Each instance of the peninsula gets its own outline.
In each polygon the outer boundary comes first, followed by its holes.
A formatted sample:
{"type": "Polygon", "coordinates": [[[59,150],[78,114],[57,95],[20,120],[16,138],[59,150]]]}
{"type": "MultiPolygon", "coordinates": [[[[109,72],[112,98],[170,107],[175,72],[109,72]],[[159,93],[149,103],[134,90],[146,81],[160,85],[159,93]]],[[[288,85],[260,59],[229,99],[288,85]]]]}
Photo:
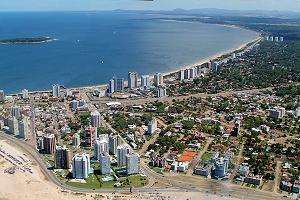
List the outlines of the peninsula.
{"type": "Polygon", "coordinates": [[[29,37],[27,38],[20,38],[6,39],[0,40],[0,44],[36,44],[41,43],[54,41],[52,40],[55,40],[49,37],[29,37]]]}

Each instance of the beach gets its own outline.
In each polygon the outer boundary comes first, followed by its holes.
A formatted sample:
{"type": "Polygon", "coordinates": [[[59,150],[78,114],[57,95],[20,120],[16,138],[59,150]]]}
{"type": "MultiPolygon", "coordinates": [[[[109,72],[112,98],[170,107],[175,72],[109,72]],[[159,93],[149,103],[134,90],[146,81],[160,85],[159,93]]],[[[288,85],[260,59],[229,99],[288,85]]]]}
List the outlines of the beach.
{"type": "Polygon", "coordinates": [[[13,156],[17,158],[23,157],[22,159],[26,160],[26,166],[32,170],[32,173],[20,171],[19,166],[11,163],[0,154],[0,200],[39,200],[43,199],[56,200],[95,200],[99,199],[108,200],[144,200],[142,199],[151,200],[200,200],[204,199],[217,200],[233,199],[205,193],[195,192],[160,192],[131,194],[129,193],[93,193],[95,192],[87,193],[81,193],[63,190],[52,183],[44,176],[39,167],[32,159],[18,148],[4,140],[0,140],[0,147],[13,156]],[[11,168],[16,168],[14,174],[11,174],[6,171],[11,168]]]}

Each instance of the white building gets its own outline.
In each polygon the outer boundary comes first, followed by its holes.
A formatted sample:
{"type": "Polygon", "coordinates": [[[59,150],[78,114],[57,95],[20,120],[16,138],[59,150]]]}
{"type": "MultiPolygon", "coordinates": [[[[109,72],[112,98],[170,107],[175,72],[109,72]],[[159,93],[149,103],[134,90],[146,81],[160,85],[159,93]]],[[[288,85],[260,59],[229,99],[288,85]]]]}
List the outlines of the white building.
{"type": "Polygon", "coordinates": [[[126,155],[126,168],[127,174],[138,174],[140,171],[140,158],[138,154],[134,153],[129,153],[131,154],[126,155]]]}
{"type": "Polygon", "coordinates": [[[128,88],[130,89],[134,89],[138,87],[138,73],[136,72],[129,72],[128,75],[128,88]]]}
{"type": "Polygon", "coordinates": [[[165,87],[157,87],[157,98],[162,98],[167,96],[167,91],[165,87]]]}
{"type": "Polygon", "coordinates": [[[115,83],[114,79],[112,79],[109,81],[108,88],[108,92],[109,94],[113,94],[115,91],[115,83]]]}
{"type": "Polygon", "coordinates": [[[157,130],[157,121],[154,117],[149,123],[148,125],[147,134],[151,135],[155,133],[157,130]]]}
{"type": "Polygon", "coordinates": [[[29,135],[30,132],[29,121],[28,117],[24,116],[23,119],[20,120],[18,124],[19,136],[22,138],[27,139],[29,135]]]}
{"type": "Polygon", "coordinates": [[[73,178],[78,179],[86,179],[88,177],[90,170],[90,158],[88,154],[84,154],[80,155],[81,154],[77,154],[73,157],[72,162],[72,170],[73,178]]]}
{"type": "Polygon", "coordinates": [[[80,135],[79,133],[75,133],[73,136],[72,145],[76,148],[78,148],[80,145],[81,144],[80,135]]]}
{"type": "Polygon", "coordinates": [[[22,98],[25,99],[29,99],[29,91],[27,89],[23,89],[22,92],[22,98]]]}
{"type": "Polygon", "coordinates": [[[141,87],[146,90],[147,89],[150,87],[150,76],[148,75],[142,75],[141,78],[141,87]]]}
{"type": "Polygon", "coordinates": [[[115,78],[114,81],[115,87],[114,85],[114,90],[118,92],[123,92],[124,88],[124,79],[122,78],[115,78]]]}
{"type": "Polygon", "coordinates": [[[21,110],[19,106],[15,105],[11,108],[11,116],[17,118],[18,120],[21,116],[21,110]]]}
{"type": "Polygon", "coordinates": [[[16,136],[20,135],[19,134],[18,125],[18,119],[16,117],[12,117],[8,119],[8,123],[9,131],[10,133],[15,135],[16,136]]]}
{"type": "Polygon", "coordinates": [[[107,153],[109,152],[109,148],[108,141],[104,140],[96,140],[94,146],[94,157],[98,160],[100,159],[100,155],[103,153],[107,153]]]}
{"type": "Polygon", "coordinates": [[[71,107],[72,111],[75,111],[73,112],[77,111],[78,107],[79,107],[79,103],[77,99],[76,101],[75,99],[71,101],[71,107]]]}
{"type": "Polygon", "coordinates": [[[121,144],[123,145],[119,145],[117,148],[117,158],[118,166],[125,166],[126,164],[126,156],[132,152],[132,151],[131,147],[127,144],[121,144]]]}
{"type": "Polygon", "coordinates": [[[116,155],[117,153],[117,148],[119,145],[119,140],[117,135],[110,135],[109,138],[109,153],[113,155],[116,155]]]}
{"type": "Polygon", "coordinates": [[[163,84],[163,75],[160,73],[156,73],[154,76],[154,85],[157,86],[162,86],[163,84]]]}
{"type": "Polygon", "coordinates": [[[277,119],[280,119],[284,117],[285,115],[285,108],[281,107],[274,107],[274,108],[269,110],[269,117],[277,119]]]}
{"type": "Polygon", "coordinates": [[[108,153],[103,153],[99,155],[100,169],[102,175],[110,174],[111,170],[110,165],[110,157],[108,153]]]}
{"type": "Polygon", "coordinates": [[[179,80],[182,81],[185,79],[185,71],[184,70],[180,70],[179,73],[179,80]]]}
{"type": "Polygon", "coordinates": [[[60,97],[60,85],[59,84],[55,84],[53,85],[52,86],[52,96],[55,97],[60,97]]]}
{"type": "Polygon", "coordinates": [[[92,112],[91,113],[91,123],[92,127],[100,127],[101,123],[101,117],[100,113],[96,110],[92,112]]]}

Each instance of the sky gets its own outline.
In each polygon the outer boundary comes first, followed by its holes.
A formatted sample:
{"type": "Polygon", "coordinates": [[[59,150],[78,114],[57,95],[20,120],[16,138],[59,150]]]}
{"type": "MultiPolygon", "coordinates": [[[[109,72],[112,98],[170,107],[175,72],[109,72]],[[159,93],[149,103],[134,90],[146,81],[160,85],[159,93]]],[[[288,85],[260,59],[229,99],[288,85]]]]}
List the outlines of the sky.
{"type": "Polygon", "coordinates": [[[77,11],[100,10],[112,10],[116,9],[139,10],[172,10],[177,8],[188,9],[211,8],[215,8],[235,10],[269,10],[292,11],[296,11],[300,12],[300,0],[156,0],[152,1],[130,0],[0,0],[0,11],[49,11],[66,10],[77,11]]]}

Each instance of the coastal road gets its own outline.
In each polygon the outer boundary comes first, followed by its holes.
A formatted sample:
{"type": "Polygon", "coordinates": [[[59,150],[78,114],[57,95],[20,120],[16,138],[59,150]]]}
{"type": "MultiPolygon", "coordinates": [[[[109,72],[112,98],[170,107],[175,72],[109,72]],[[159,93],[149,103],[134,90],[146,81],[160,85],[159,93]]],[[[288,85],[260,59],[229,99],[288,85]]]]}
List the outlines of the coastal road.
{"type": "MultiPolygon", "coordinates": [[[[158,192],[198,192],[211,193],[223,196],[227,196],[236,197],[242,199],[248,199],[252,200],[262,199],[271,200],[281,199],[280,195],[269,192],[261,191],[248,188],[243,188],[239,186],[222,182],[211,180],[206,180],[200,177],[194,176],[185,176],[179,175],[175,176],[167,175],[162,175],[154,172],[143,162],[142,168],[145,175],[150,176],[155,179],[163,182],[171,186],[170,187],[158,188],[147,187],[139,188],[134,188],[133,191],[134,193],[141,192],[139,193],[147,192],[145,193],[158,192]]],[[[47,165],[40,154],[32,147],[25,142],[17,139],[10,135],[0,132],[0,139],[8,141],[10,145],[13,145],[25,152],[27,154],[40,166],[41,170],[48,180],[55,184],[57,186],[64,190],[67,190],[75,192],[84,193],[96,192],[103,193],[121,193],[128,192],[130,189],[100,189],[94,190],[79,188],[72,187],[61,182],[56,177],[52,172],[53,171],[47,169],[47,165]]]]}

